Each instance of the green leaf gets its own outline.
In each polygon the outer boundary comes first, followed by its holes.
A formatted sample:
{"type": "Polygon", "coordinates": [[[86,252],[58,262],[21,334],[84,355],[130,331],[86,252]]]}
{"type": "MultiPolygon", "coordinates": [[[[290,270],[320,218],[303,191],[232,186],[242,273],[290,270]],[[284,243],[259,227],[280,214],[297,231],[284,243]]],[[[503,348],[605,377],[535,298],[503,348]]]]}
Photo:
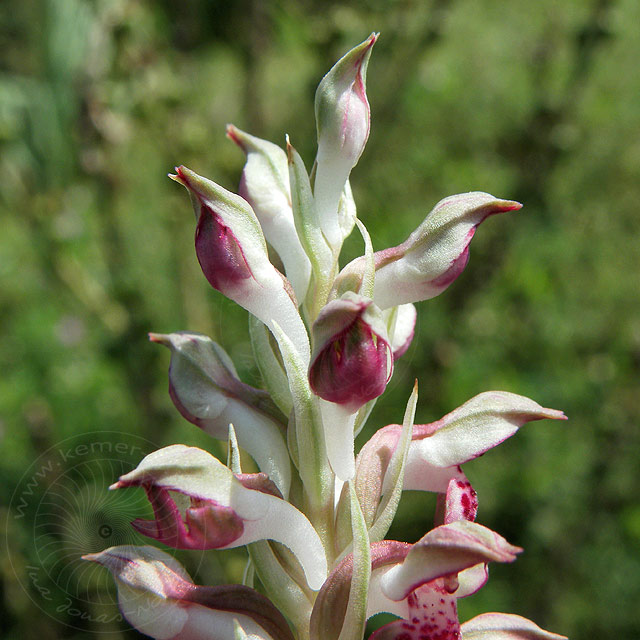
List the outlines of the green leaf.
{"type": "Polygon", "coordinates": [[[240,452],[235,431],[233,424],[229,423],[228,449],[227,464],[234,474],[242,473],[241,465],[240,452]]]}
{"type": "Polygon", "coordinates": [[[364,259],[365,265],[362,279],[360,289],[357,293],[365,297],[373,299],[375,272],[375,267],[372,242],[369,233],[365,226],[360,220],[356,219],[356,224],[363,238],[365,246],[365,250],[364,259]]]}

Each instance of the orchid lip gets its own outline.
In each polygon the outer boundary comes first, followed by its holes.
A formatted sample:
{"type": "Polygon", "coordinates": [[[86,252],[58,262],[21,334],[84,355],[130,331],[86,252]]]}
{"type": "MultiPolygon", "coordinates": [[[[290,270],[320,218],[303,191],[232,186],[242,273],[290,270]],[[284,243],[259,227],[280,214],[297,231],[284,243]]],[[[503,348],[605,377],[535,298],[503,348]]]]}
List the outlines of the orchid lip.
{"type": "MultiPolygon", "coordinates": [[[[190,496],[190,506],[185,509],[183,515],[168,489],[157,487],[151,484],[142,484],[154,511],[155,520],[135,519],[131,524],[140,533],[178,549],[196,549],[200,550],[220,548],[227,546],[239,538],[244,531],[243,521],[232,508],[218,504],[213,501],[190,496]]],[[[125,483],[115,482],[109,489],[131,486],[125,483]]],[[[187,495],[178,491],[182,495],[187,495]]]]}

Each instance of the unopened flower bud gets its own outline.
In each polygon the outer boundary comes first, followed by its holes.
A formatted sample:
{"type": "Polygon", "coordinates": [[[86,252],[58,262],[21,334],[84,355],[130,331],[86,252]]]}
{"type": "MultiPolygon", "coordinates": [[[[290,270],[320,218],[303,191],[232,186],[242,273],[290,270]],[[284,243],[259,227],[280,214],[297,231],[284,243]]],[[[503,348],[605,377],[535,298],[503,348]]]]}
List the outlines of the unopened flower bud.
{"type": "Polygon", "coordinates": [[[393,368],[393,358],[386,328],[381,313],[372,301],[347,291],[342,297],[327,304],[320,313],[313,326],[314,349],[309,372],[310,386],[317,395],[328,401],[342,405],[354,412],[367,402],[382,394],[391,376],[393,368]]]}
{"type": "MultiPolygon", "coordinates": [[[[483,192],[472,192],[448,197],[439,202],[415,231],[400,245],[374,253],[375,275],[374,301],[382,310],[406,303],[430,299],[440,294],[462,273],[469,259],[469,246],[477,228],[487,217],[496,214],[520,209],[522,205],[514,201],[502,200],[483,192]]],[[[345,267],[336,280],[334,287],[340,291],[342,281],[348,283],[351,289],[357,289],[357,282],[362,276],[362,258],[358,258],[345,267]]]]}
{"type": "Polygon", "coordinates": [[[369,134],[370,124],[370,109],[366,94],[366,72],[371,50],[379,35],[374,33],[338,61],[322,80],[316,92],[315,109],[318,139],[318,147],[314,194],[323,230],[331,246],[335,248],[342,241],[338,219],[338,207],[345,183],[363,151],[369,134]]]}
{"type": "Polygon", "coordinates": [[[298,311],[294,293],[289,282],[270,262],[262,229],[251,206],[241,197],[226,190],[215,183],[182,166],[176,169],[177,173],[173,178],[188,189],[197,220],[195,243],[197,256],[205,276],[212,286],[256,316],[272,330],[276,322],[304,359],[308,358],[308,336],[298,311]]]}

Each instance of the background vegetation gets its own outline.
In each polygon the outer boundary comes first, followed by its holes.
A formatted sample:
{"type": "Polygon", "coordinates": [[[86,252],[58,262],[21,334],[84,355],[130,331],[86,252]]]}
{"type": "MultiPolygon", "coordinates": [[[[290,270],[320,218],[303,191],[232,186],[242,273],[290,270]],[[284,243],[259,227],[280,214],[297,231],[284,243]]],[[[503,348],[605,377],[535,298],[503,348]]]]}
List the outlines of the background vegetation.
{"type": "MultiPolygon", "coordinates": [[[[138,459],[76,449],[81,443],[143,444],[144,452],[178,441],[211,448],[211,443],[175,413],[166,392],[167,351],[147,342],[145,333],[189,329],[207,333],[228,349],[246,381],[257,383],[243,315],[207,285],[193,256],[193,217],[185,193],[163,176],[181,162],[233,189],[244,161],[241,152],[223,136],[226,122],[279,143],[287,131],[310,167],[314,153],[313,93],[320,78],[339,56],[374,30],[383,32],[368,69],[373,135],[351,179],[360,213],[378,249],[401,242],[442,196],[480,189],[525,203],[523,211],[491,219],[475,237],[469,269],[443,296],[419,305],[419,328],[411,350],[399,363],[392,384],[370,421],[370,430],[400,419],[414,377],[420,382],[419,423],[436,419],[477,393],[494,388],[521,393],[569,414],[569,423],[535,423],[466,469],[480,495],[480,520],[526,550],[513,566],[494,568],[488,586],[461,606],[463,619],[487,610],[516,612],[573,638],[632,639],[640,637],[640,506],[638,409],[640,394],[639,236],[640,168],[640,4],[635,0],[434,0],[300,1],[6,0],[0,4],[0,336],[0,494],[8,544],[2,551],[0,633],[9,639],[140,637],[113,617],[113,596],[102,573],[81,570],[78,555],[133,539],[126,522],[145,508],[142,501],[117,502],[103,497],[120,464],[131,467],[138,459]],[[36,479],[19,515],[15,509],[29,479],[36,479]],[[63,456],[61,473],[43,473],[63,456]]],[[[199,580],[212,583],[241,578],[242,554],[210,554],[202,558],[180,556],[199,580]]],[[[429,496],[407,495],[392,536],[414,542],[430,525],[432,501],[429,496]]],[[[355,239],[345,250],[346,258],[361,250],[355,239]]]]}

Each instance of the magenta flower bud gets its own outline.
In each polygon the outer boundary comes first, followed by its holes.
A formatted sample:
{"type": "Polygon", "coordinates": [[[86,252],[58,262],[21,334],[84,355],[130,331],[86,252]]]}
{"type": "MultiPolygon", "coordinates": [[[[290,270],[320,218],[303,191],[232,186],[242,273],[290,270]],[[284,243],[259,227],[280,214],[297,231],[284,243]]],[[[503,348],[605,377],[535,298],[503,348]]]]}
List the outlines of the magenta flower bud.
{"type": "Polygon", "coordinates": [[[182,166],[176,169],[177,174],[171,177],[188,189],[197,220],[195,239],[196,253],[204,274],[213,287],[260,319],[272,332],[276,323],[291,341],[303,359],[308,361],[309,346],[307,333],[297,309],[297,303],[290,283],[270,262],[263,232],[254,211],[246,200],[182,166]]]}
{"type": "Polygon", "coordinates": [[[320,313],[313,326],[314,349],[309,370],[309,380],[312,390],[324,400],[342,405],[354,412],[363,405],[383,393],[393,371],[393,356],[382,314],[372,301],[347,291],[342,297],[327,304],[320,313]]]}
{"type": "Polygon", "coordinates": [[[197,257],[206,278],[214,288],[232,299],[243,297],[244,289],[250,287],[254,278],[250,261],[257,267],[266,250],[259,226],[249,207],[236,194],[227,193],[228,197],[226,202],[215,202],[215,196],[219,193],[208,194],[206,190],[212,184],[184,167],[177,167],[175,179],[185,186],[189,191],[197,218],[195,241],[197,257]]]}

